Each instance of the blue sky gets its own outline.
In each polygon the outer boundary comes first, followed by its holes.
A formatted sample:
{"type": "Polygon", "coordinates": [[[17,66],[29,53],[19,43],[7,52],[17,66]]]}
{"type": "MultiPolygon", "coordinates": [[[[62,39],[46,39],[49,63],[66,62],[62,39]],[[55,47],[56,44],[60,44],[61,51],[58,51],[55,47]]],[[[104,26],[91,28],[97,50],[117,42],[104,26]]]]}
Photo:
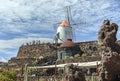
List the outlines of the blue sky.
{"type": "MultiPolygon", "coordinates": [[[[97,40],[97,35],[101,25],[104,19],[108,19],[112,22],[117,23],[120,27],[120,1],[118,0],[0,0],[0,61],[6,61],[10,59],[11,57],[15,57],[17,54],[19,47],[27,42],[29,42],[33,40],[41,40],[41,42],[52,42],[56,32],[53,25],[64,20],[65,20],[65,6],[67,6],[71,5],[72,23],[79,23],[84,22],[81,24],[73,25],[74,31],[74,41],[80,42],[83,41],[90,41],[97,40]]],[[[118,30],[117,38],[120,40],[120,31],[118,30]]]]}

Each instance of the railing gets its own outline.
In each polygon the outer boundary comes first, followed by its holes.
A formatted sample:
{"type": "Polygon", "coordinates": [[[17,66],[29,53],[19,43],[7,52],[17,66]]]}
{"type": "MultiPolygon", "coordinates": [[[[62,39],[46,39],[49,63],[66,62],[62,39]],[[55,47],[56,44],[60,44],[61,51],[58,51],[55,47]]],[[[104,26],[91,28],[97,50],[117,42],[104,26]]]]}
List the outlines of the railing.
{"type": "MultiPolygon", "coordinates": [[[[28,76],[28,81],[64,81],[64,76],[28,76]]],[[[98,78],[98,76],[93,75],[91,76],[85,76],[86,80],[87,81],[99,81],[98,78]]],[[[19,79],[16,81],[23,81],[24,77],[16,77],[19,79]]]]}

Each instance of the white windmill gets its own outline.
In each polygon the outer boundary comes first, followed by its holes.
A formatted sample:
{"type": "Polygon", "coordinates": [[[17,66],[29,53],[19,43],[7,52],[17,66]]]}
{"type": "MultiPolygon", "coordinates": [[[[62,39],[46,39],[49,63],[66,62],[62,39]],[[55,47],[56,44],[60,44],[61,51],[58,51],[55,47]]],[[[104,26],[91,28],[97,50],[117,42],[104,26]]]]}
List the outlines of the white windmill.
{"type": "MultiPolygon", "coordinates": [[[[54,43],[62,43],[68,39],[72,39],[73,40],[74,37],[73,36],[74,34],[72,25],[76,25],[79,24],[78,22],[77,24],[74,23],[74,24],[71,24],[72,17],[71,17],[71,9],[70,6],[68,6],[66,7],[66,11],[67,13],[66,13],[66,20],[63,21],[63,22],[57,24],[58,27],[57,27],[57,33],[54,40],[54,43]]],[[[80,22],[81,23],[81,22],[80,22]]]]}

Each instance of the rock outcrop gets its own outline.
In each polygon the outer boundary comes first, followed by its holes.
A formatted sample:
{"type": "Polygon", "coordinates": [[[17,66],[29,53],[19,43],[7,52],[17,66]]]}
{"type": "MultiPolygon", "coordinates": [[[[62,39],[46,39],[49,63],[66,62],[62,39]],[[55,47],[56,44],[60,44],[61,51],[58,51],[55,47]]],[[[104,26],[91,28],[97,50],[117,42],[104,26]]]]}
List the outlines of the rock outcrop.
{"type": "Polygon", "coordinates": [[[103,24],[99,32],[98,39],[98,44],[99,44],[101,48],[101,52],[102,56],[101,63],[99,70],[100,74],[99,72],[100,77],[100,81],[120,81],[120,44],[119,46],[116,42],[117,39],[116,36],[118,29],[118,25],[115,23],[110,24],[110,21],[109,20],[105,20],[103,23],[103,24]]]}

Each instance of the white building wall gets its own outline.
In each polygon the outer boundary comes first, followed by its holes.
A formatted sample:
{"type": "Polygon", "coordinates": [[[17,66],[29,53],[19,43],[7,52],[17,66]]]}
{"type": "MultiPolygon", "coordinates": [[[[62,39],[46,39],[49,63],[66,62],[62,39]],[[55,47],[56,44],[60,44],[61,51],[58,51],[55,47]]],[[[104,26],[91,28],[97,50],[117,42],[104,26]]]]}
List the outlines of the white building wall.
{"type": "Polygon", "coordinates": [[[59,33],[59,36],[58,43],[62,43],[68,39],[73,39],[73,36],[72,27],[65,27],[59,26],[57,30],[57,33],[59,33]]]}

